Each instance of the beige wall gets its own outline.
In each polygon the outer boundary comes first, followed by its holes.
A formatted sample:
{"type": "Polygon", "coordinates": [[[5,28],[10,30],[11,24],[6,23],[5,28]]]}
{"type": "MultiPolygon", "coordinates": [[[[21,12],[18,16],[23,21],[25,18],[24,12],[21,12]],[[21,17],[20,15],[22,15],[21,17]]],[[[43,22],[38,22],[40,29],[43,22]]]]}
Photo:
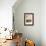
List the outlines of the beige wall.
{"type": "Polygon", "coordinates": [[[40,21],[41,25],[41,36],[42,40],[41,38],[42,42],[42,46],[46,46],[46,0],[42,0],[41,5],[41,14],[40,19],[41,17],[41,23],[40,21]]]}
{"type": "Polygon", "coordinates": [[[22,32],[25,39],[26,38],[31,39],[35,41],[36,45],[37,46],[41,46],[41,31],[40,27],[41,29],[40,24],[40,17],[41,9],[41,5],[40,0],[23,0],[22,3],[19,3],[21,4],[16,7],[15,6],[17,5],[14,5],[13,10],[14,14],[15,18],[14,16],[15,20],[15,28],[19,31],[17,32],[22,32]],[[34,25],[32,26],[24,26],[24,13],[30,13],[33,12],[34,14],[34,25]]]}

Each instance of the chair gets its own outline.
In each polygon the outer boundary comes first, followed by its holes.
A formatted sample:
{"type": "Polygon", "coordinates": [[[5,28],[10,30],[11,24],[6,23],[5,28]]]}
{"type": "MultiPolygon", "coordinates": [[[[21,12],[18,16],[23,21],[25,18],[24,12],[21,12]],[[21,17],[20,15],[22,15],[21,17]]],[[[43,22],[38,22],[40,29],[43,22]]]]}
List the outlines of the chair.
{"type": "Polygon", "coordinates": [[[31,40],[26,40],[25,42],[25,46],[35,46],[35,43],[31,40]]]}
{"type": "Polygon", "coordinates": [[[21,46],[22,42],[22,33],[15,33],[14,40],[15,38],[16,46],[21,46]]]}

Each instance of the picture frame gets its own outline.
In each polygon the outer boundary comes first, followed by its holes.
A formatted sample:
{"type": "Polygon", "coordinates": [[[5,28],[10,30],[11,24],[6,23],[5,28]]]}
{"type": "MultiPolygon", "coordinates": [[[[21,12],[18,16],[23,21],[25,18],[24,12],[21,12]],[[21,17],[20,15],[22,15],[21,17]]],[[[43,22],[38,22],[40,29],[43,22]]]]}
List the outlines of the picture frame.
{"type": "Polygon", "coordinates": [[[34,24],[34,13],[24,13],[24,26],[33,26],[34,24]]]}

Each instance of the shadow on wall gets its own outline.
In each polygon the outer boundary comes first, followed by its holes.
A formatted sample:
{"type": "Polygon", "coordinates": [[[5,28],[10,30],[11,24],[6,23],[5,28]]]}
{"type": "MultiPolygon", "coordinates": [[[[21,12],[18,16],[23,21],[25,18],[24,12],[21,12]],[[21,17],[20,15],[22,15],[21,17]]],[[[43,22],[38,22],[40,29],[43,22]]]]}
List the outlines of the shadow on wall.
{"type": "Polygon", "coordinates": [[[40,2],[41,4],[40,0],[25,0],[22,2],[21,2],[18,0],[19,1],[15,4],[14,5],[13,10],[14,16],[15,20],[14,18],[15,24],[14,22],[15,26],[15,28],[19,31],[17,32],[22,32],[23,33],[23,37],[26,39],[27,38],[27,39],[31,39],[35,41],[36,45],[37,46],[41,46],[41,36],[40,23],[40,12],[41,14],[40,9],[41,11],[40,5],[41,7],[40,2]],[[24,26],[24,13],[34,13],[34,26],[24,26]],[[18,3],[18,2],[20,2],[19,6],[18,3]],[[17,4],[17,8],[16,6],[17,4]],[[29,36],[27,36],[27,35],[28,35],[29,36]]]}

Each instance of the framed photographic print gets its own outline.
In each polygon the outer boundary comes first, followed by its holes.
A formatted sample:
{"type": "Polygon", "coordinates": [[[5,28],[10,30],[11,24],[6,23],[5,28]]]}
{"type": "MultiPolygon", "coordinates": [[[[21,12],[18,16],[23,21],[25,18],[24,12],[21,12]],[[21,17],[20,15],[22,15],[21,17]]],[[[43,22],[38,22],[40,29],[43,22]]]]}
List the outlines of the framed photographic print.
{"type": "Polygon", "coordinates": [[[34,13],[24,13],[24,26],[30,26],[34,25],[34,13]]]}

